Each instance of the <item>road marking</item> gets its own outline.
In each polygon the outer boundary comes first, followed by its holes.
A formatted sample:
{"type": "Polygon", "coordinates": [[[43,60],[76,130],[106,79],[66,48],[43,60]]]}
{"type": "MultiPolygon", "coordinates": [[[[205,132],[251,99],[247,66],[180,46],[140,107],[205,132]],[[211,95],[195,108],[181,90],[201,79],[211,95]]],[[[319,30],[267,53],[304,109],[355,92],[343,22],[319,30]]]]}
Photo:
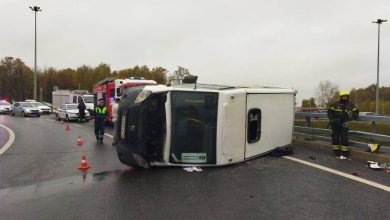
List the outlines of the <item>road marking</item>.
{"type": "Polygon", "coordinates": [[[113,138],[113,136],[109,134],[106,133],[105,136],[107,136],[111,138],[113,138]]]}
{"type": "Polygon", "coordinates": [[[55,122],[55,120],[51,119],[46,119],[44,120],[55,122]]]}
{"type": "Polygon", "coordinates": [[[384,185],[371,181],[355,176],[339,171],[320,165],[316,164],[306,161],[298,159],[293,157],[287,156],[283,156],[283,158],[297,162],[303,164],[334,174],[359,182],[381,189],[385,191],[390,192],[390,187],[385,185],[384,185]]]}
{"type": "Polygon", "coordinates": [[[81,127],[83,126],[76,124],[72,124],[77,127],[81,127]]]}
{"type": "Polygon", "coordinates": [[[0,149],[0,155],[2,155],[13,143],[15,139],[15,135],[13,131],[9,128],[1,124],[0,125],[0,126],[7,130],[9,134],[9,139],[7,143],[1,148],[0,149]]]}

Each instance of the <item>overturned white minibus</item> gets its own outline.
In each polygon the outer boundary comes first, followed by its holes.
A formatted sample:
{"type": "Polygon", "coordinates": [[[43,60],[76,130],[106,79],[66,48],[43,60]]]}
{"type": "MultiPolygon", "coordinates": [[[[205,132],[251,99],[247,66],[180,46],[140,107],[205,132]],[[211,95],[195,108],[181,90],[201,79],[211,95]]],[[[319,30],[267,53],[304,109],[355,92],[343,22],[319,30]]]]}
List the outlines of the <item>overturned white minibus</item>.
{"type": "Polygon", "coordinates": [[[295,91],[290,89],[263,87],[244,87],[198,84],[182,84],[171,86],[160,85],[150,86],[141,86],[129,88],[123,96],[119,108],[118,124],[116,134],[119,141],[117,145],[117,151],[119,159],[124,164],[143,167],[152,166],[211,166],[226,165],[244,161],[267,153],[275,148],[291,144],[294,118],[295,91]]]}

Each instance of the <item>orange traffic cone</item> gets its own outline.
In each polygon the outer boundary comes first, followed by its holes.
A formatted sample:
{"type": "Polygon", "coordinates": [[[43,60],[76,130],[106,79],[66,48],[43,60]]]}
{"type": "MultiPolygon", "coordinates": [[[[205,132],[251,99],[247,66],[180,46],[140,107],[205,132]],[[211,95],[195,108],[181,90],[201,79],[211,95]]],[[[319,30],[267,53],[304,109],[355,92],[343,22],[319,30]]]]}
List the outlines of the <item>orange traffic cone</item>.
{"type": "Polygon", "coordinates": [[[62,124],[64,124],[64,122],[62,118],[60,122],[62,124]]]}
{"type": "Polygon", "coordinates": [[[77,145],[82,145],[83,143],[83,141],[80,135],[77,140],[77,145]]]}
{"type": "Polygon", "coordinates": [[[70,127],[68,123],[65,128],[66,131],[69,131],[70,129],[70,127]]]}
{"type": "Polygon", "coordinates": [[[86,170],[90,168],[87,162],[85,154],[84,156],[83,154],[79,169],[84,170],[86,170]]]}

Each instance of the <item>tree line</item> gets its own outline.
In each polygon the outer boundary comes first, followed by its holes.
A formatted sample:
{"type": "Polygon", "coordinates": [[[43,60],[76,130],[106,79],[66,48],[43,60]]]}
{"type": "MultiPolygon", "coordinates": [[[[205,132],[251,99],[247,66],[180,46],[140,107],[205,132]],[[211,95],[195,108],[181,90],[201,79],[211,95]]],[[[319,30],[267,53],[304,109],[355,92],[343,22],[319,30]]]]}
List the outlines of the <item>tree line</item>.
{"type": "MultiPolygon", "coordinates": [[[[174,78],[189,74],[188,69],[180,66],[170,76],[168,70],[162,67],[155,67],[150,69],[148,66],[144,65],[141,66],[137,65],[133,67],[120,70],[112,71],[109,64],[101,63],[95,67],[83,65],[73,69],[71,68],[59,69],[51,67],[37,72],[37,98],[41,101],[52,102],[52,91],[56,88],[66,90],[74,90],[78,89],[91,91],[94,84],[108,77],[118,78],[137,77],[144,77],[145,79],[154,80],[160,84],[166,84],[169,78],[174,78]]],[[[25,64],[20,58],[6,57],[0,60],[0,99],[15,100],[23,100],[33,98],[34,80],[33,70],[25,64]]]]}
{"type": "MultiPolygon", "coordinates": [[[[339,90],[338,86],[331,82],[327,80],[319,83],[316,89],[315,97],[308,98],[302,100],[302,106],[307,108],[314,107],[328,108],[330,104],[339,99],[339,90]]],[[[372,84],[365,88],[353,88],[350,92],[350,102],[357,106],[360,111],[365,112],[375,112],[376,104],[376,85],[372,84]]],[[[390,87],[383,86],[379,88],[379,114],[386,115],[390,115],[390,87]]]]}

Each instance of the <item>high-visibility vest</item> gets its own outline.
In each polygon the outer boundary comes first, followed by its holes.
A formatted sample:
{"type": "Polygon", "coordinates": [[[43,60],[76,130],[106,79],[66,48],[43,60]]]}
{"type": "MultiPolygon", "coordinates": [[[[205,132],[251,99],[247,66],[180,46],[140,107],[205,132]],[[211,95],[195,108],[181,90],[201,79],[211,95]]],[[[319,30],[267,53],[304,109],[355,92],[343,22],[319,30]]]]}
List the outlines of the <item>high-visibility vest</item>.
{"type": "Polygon", "coordinates": [[[107,107],[100,108],[102,107],[96,107],[95,112],[97,114],[106,114],[107,109],[105,108],[107,107]]]}

